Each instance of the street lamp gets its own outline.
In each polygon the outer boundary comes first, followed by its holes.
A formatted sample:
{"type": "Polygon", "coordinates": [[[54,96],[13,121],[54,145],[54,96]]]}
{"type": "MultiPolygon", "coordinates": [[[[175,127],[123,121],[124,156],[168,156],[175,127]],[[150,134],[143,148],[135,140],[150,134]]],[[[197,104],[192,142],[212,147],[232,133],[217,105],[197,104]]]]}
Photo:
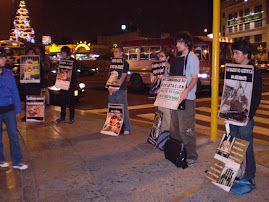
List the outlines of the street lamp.
{"type": "Polygon", "coordinates": [[[122,27],[121,28],[123,31],[126,30],[126,25],[124,24],[120,26],[122,27]]]}

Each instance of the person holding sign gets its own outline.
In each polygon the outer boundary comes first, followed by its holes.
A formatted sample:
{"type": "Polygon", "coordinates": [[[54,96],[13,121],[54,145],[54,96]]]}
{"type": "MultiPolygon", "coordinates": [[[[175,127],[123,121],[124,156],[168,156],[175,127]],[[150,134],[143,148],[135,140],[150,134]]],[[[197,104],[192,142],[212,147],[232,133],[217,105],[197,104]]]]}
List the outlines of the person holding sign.
{"type": "MultiPolygon", "coordinates": [[[[255,180],[256,166],[254,154],[253,143],[253,131],[255,123],[253,118],[260,103],[262,92],[262,79],[261,74],[258,68],[254,66],[254,76],[252,93],[250,109],[249,114],[249,118],[246,126],[239,126],[230,124],[230,135],[234,137],[238,137],[249,142],[249,145],[246,152],[246,159],[245,178],[251,183],[253,188],[255,188],[255,180]]],[[[235,41],[232,45],[233,56],[236,63],[243,65],[254,65],[251,61],[251,56],[252,52],[251,45],[248,41],[242,40],[238,41],[235,41]]],[[[241,102],[242,106],[245,103],[241,102]]]]}
{"type": "Polygon", "coordinates": [[[180,97],[180,103],[185,100],[185,109],[183,108],[175,110],[171,110],[171,118],[170,133],[173,138],[177,140],[182,141],[187,151],[187,162],[188,166],[192,165],[197,162],[198,156],[196,150],[196,146],[195,123],[196,125],[195,116],[196,94],[197,85],[199,70],[199,60],[197,56],[191,51],[193,46],[192,39],[191,35],[187,32],[181,32],[176,36],[175,40],[177,49],[181,54],[178,61],[183,61],[174,66],[173,67],[171,63],[170,72],[170,76],[182,76],[182,72],[188,78],[187,87],[182,93],[180,97]],[[181,72],[181,75],[177,75],[175,74],[181,72]]]}
{"type": "Polygon", "coordinates": [[[5,161],[3,150],[2,137],[2,130],[3,122],[5,122],[7,129],[9,137],[10,142],[11,154],[14,169],[24,170],[28,168],[27,164],[22,163],[22,153],[19,142],[17,124],[17,120],[16,118],[20,116],[21,110],[20,99],[17,87],[12,71],[5,67],[6,59],[6,54],[0,51],[0,109],[0,167],[5,168],[9,167],[9,163],[5,161]]]}
{"type": "Polygon", "coordinates": [[[65,121],[66,111],[66,106],[68,102],[69,106],[70,114],[70,119],[69,123],[71,124],[74,122],[75,108],[74,89],[76,81],[77,73],[77,64],[75,59],[71,57],[71,51],[69,47],[68,46],[64,46],[61,50],[62,58],[64,60],[68,60],[73,61],[72,75],[71,78],[70,86],[68,90],[62,90],[60,91],[61,99],[61,117],[55,121],[58,123],[65,121]]]}
{"type": "MultiPolygon", "coordinates": [[[[124,118],[122,130],[123,130],[124,134],[129,134],[131,130],[131,126],[130,124],[128,107],[127,98],[127,73],[129,69],[129,65],[124,59],[124,64],[123,69],[120,80],[119,88],[110,86],[108,87],[109,95],[108,100],[110,104],[123,104],[124,106],[124,118]]],[[[124,47],[118,46],[113,50],[114,58],[123,58],[123,48],[124,47]]]]}

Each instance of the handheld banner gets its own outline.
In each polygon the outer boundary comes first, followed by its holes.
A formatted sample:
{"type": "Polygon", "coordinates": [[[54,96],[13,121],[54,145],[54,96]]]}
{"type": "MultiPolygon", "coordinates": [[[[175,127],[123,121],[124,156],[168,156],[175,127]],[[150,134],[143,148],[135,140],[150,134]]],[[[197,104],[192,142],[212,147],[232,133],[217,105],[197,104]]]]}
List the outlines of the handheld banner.
{"type": "Polygon", "coordinates": [[[40,83],[40,56],[38,55],[29,56],[27,55],[24,55],[20,56],[20,83],[40,83]]]}
{"type": "Polygon", "coordinates": [[[107,88],[109,87],[120,88],[120,79],[122,75],[124,64],[124,59],[122,58],[112,58],[109,73],[109,77],[108,79],[105,87],[107,88]]]}
{"type": "Polygon", "coordinates": [[[73,66],[73,61],[71,60],[63,60],[59,62],[59,65],[56,80],[55,86],[63,90],[69,90],[71,81],[73,66]]]}
{"type": "Polygon", "coordinates": [[[26,121],[29,122],[43,122],[45,119],[45,97],[43,96],[26,96],[26,121]]]}

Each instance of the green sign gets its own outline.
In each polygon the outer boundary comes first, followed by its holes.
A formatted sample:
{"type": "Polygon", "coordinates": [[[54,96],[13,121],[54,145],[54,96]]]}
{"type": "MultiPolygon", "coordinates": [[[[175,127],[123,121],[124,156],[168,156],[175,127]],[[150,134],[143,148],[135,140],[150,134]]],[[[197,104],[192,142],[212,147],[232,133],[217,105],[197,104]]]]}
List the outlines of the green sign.
{"type": "Polygon", "coordinates": [[[240,19],[232,19],[228,21],[228,26],[232,26],[238,24],[249,22],[257,20],[262,19],[262,13],[258,13],[244,17],[238,18],[240,19]]]}

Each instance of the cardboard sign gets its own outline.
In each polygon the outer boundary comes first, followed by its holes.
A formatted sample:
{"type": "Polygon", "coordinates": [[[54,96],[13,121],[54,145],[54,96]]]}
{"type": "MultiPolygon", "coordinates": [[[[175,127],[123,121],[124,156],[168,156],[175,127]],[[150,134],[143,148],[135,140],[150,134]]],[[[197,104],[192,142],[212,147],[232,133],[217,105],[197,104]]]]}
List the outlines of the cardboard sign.
{"type": "Polygon", "coordinates": [[[59,62],[59,65],[56,80],[55,86],[63,90],[69,90],[72,76],[73,65],[73,61],[71,60],[63,60],[59,62]]]}
{"type": "Polygon", "coordinates": [[[154,103],[155,107],[156,106],[177,110],[180,103],[180,96],[186,87],[187,83],[187,77],[181,76],[164,76],[162,80],[161,86],[155,102],[154,103]]]}
{"type": "Polygon", "coordinates": [[[40,83],[40,56],[38,55],[29,56],[27,55],[24,55],[20,56],[20,83],[40,83]]]}
{"type": "Polygon", "coordinates": [[[165,73],[166,72],[168,67],[167,66],[167,62],[154,62],[156,63],[152,63],[152,66],[153,82],[151,86],[150,85],[149,98],[154,98],[156,97],[161,85],[162,78],[165,73]]]}
{"type": "Polygon", "coordinates": [[[122,74],[124,66],[124,59],[122,58],[112,58],[109,73],[109,77],[106,84],[106,88],[110,87],[119,88],[120,88],[120,81],[122,74]]]}
{"type": "Polygon", "coordinates": [[[161,129],[163,117],[163,112],[157,109],[156,108],[155,115],[155,116],[152,128],[149,136],[148,141],[149,142],[153,145],[156,146],[156,144],[161,133],[161,129]]]}
{"type": "Polygon", "coordinates": [[[45,97],[43,96],[26,96],[26,121],[29,122],[43,122],[45,119],[45,97]]]}
{"type": "Polygon", "coordinates": [[[222,95],[222,99],[219,112],[218,117],[227,121],[231,124],[236,125],[243,126],[247,124],[248,120],[251,102],[253,85],[254,71],[254,67],[251,65],[225,64],[225,73],[224,86],[222,95]]]}
{"type": "Polygon", "coordinates": [[[224,134],[218,146],[216,153],[212,162],[207,172],[206,177],[208,179],[213,183],[226,191],[230,191],[231,188],[239,170],[244,158],[249,142],[246,141],[241,139],[230,136],[231,135],[224,134]]]}
{"type": "Polygon", "coordinates": [[[101,131],[102,134],[112,135],[113,136],[117,136],[119,135],[123,124],[124,116],[124,105],[122,104],[108,104],[108,108],[107,117],[103,128],[101,131]]]}

